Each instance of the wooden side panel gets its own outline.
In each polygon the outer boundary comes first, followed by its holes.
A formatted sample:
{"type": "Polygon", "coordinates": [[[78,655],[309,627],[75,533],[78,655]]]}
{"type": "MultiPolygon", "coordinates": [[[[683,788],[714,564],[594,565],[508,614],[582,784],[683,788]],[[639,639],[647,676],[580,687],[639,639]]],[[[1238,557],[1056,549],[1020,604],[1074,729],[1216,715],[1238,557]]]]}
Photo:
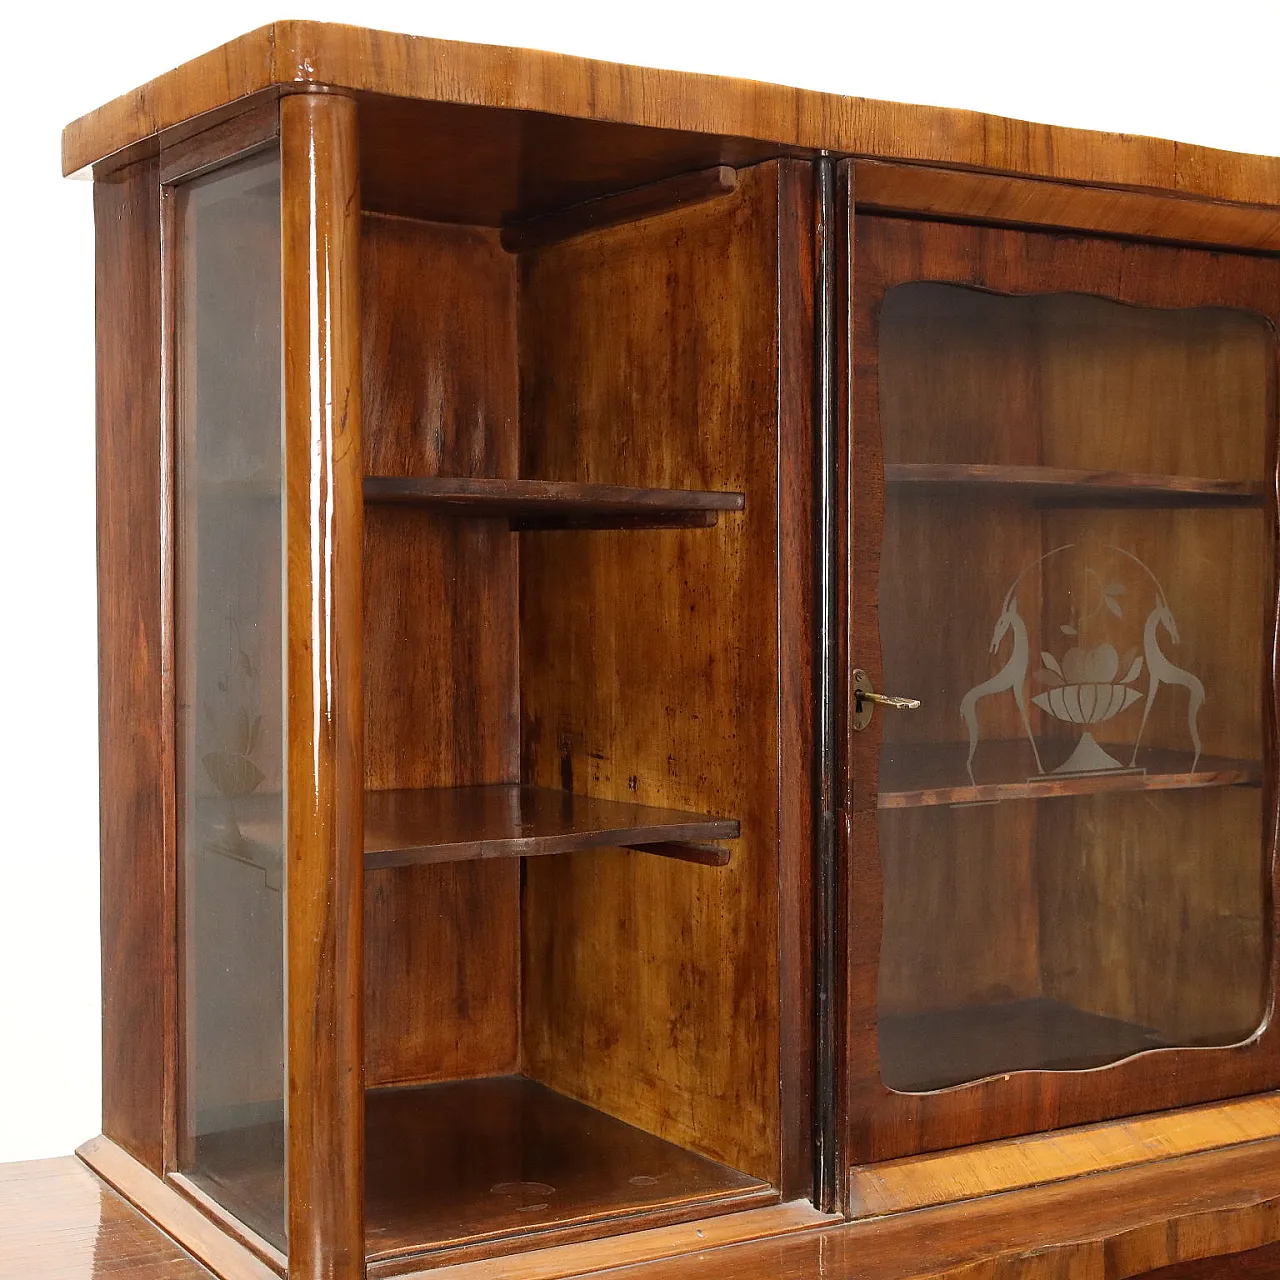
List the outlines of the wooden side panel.
{"type": "Polygon", "coordinates": [[[522,426],[527,474],[536,477],[741,490],[747,507],[705,530],[525,534],[521,574],[523,776],[532,783],[740,818],[742,831],[728,868],[705,868],[613,850],[556,857],[526,867],[524,1047],[527,1071],[548,1084],[651,1131],[774,1182],[779,1178],[778,798],[779,794],[777,164],[746,171],[735,195],[532,253],[522,262],[522,426]]]}
{"type": "Polygon", "coordinates": [[[281,104],[281,143],[286,591],[287,835],[285,878],[286,905],[287,1167],[289,1273],[298,1280],[357,1280],[364,1276],[364,1158],[361,961],[363,884],[361,635],[362,547],[359,185],[355,102],[332,94],[287,97],[281,104]]]}
{"type": "Polygon", "coordinates": [[[171,746],[163,732],[169,672],[165,654],[161,571],[162,507],[160,228],[158,162],[151,159],[95,183],[97,339],[100,803],[103,1045],[103,1133],[155,1172],[162,1172],[168,1010],[166,987],[173,982],[174,953],[171,860],[166,854],[166,814],[172,812],[171,746]]]}
{"type": "MultiPolygon", "coordinates": [[[[370,506],[365,522],[365,786],[376,790],[518,781],[517,537],[499,520],[463,520],[404,507],[370,506]]],[[[517,470],[516,264],[492,231],[366,215],[362,235],[364,468],[366,475],[516,476],[517,470]]],[[[370,872],[365,894],[365,1064],[370,1086],[508,1072],[518,1063],[519,935],[519,864],[461,863],[370,872]]]]}

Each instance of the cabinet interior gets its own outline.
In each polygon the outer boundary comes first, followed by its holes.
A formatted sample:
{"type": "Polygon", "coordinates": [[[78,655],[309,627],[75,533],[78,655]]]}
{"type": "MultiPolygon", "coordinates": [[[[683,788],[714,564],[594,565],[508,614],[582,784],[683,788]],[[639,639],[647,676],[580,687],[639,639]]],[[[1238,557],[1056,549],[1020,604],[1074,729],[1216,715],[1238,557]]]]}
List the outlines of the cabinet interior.
{"type": "MultiPolygon", "coordinates": [[[[919,1093],[1019,1070],[1070,1070],[1103,1066],[1149,1048],[1238,1044],[1259,1029],[1267,1002],[1264,723],[1274,588],[1274,512],[1275,333],[1264,316],[1224,307],[1159,308],[1125,304],[1087,292],[999,292],[923,279],[889,286],[878,301],[876,380],[885,472],[884,538],[878,588],[885,690],[921,699],[918,713],[883,716],[878,822],[885,894],[878,1009],[881,1077],[891,1089],[919,1093]]],[[[858,250],[900,263],[917,231],[863,218],[858,250]]],[[[1000,232],[1013,259],[1036,236],[1000,232]]]]}
{"type": "Polygon", "coordinates": [[[777,628],[777,164],[741,170],[731,193],[513,254],[497,227],[370,210],[363,219],[363,445],[366,476],[364,641],[366,829],[365,978],[368,1251],[373,1258],[572,1228],[640,1213],[691,1217],[775,1198],[779,1175],[777,628]]]}

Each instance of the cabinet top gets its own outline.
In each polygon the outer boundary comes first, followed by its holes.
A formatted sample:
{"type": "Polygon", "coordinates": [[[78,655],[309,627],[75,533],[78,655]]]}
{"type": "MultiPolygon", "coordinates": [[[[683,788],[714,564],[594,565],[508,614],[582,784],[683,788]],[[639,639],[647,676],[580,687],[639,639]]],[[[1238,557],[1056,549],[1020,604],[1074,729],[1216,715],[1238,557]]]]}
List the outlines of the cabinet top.
{"type": "Polygon", "coordinates": [[[159,133],[258,94],[320,86],[403,99],[529,111],[580,119],[749,140],[784,151],[827,149],[838,153],[975,168],[1067,181],[1133,187],[1250,204],[1280,205],[1280,157],[1246,155],[1167,140],[1037,124],[965,110],[903,104],[803,90],[759,82],[602,62],[559,54],[391,33],[339,24],[289,20],[255,29],[113,100],[66,126],[61,144],[64,174],[109,160],[123,164],[159,133]]]}

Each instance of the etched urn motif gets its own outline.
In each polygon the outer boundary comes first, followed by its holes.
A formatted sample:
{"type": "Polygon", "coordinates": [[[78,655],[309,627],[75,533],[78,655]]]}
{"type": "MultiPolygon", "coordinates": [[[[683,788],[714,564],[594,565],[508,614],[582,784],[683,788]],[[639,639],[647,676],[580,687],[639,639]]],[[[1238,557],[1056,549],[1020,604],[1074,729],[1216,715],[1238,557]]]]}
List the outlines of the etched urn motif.
{"type": "Polygon", "coordinates": [[[1198,677],[1171,661],[1164,646],[1180,644],[1179,632],[1165,593],[1150,569],[1129,551],[1108,545],[1068,544],[1050,551],[1023,570],[1006,594],[992,634],[990,653],[1009,652],[997,674],[970,689],[960,703],[960,715],[968,730],[968,775],[974,784],[974,764],[981,738],[976,707],[984,698],[1011,694],[1038,770],[1033,779],[1121,772],[1144,772],[1137,759],[1154,699],[1163,685],[1186,689],[1188,741],[1193,753],[1189,772],[1194,772],[1202,749],[1197,720],[1206,693],[1198,677]],[[1046,767],[1045,756],[1062,743],[1032,731],[1028,702],[1056,720],[1085,729],[1063,761],[1046,767]],[[1115,720],[1141,700],[1145,702],[1140,720],[1129,719],[1121,742],[1099,743],[1093,727],[1115,720]],[[1032,632],[1038,636],[1040,666],[1029,675],[1032,632]]]}

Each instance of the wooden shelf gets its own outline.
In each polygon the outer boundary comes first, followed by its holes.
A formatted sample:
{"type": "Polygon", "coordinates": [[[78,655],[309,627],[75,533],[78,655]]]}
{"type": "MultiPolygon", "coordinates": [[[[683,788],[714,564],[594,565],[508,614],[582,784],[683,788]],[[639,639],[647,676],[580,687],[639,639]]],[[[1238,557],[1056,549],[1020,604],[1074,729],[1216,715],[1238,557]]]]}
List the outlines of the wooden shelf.
{"type": "Polygon", "coordinates": [[[643,805],[605,800],[554,790],[503,784],[486,786],[366,792],[364,807],[365,859],[368,869],[463,860],[537,856],[603,846],[647,848],[656,853],[720,865],[728,861],[728,850],[708,849],[699,842],[738,838],[738,821],[643,805]]]}
{"type": "Polygon", "coordinates": [[[1170,1043],[1150,1028],[1079,1009],[1054,999],[1034,998],[993,1004],[964,1007],[913,1015],[882,1015],[879,1020],[879,1043],[882,1079],[889,1088],[907,1092],[925,1092],[1018,1070],[1081,1070],[1099,1067],[1148,1049],[1166,1047],[1170,1043]]]}
{"type": "Polygon", "coordinates": [[[1229,506],[1262,507],[1265,487],[1261,482],[1220,480],[1183,476],[1029,466],[931,463],[894,463],[885,465],[885,485],[890,491],[972,493],[1034,501],[1043,506],[1149,506],[1156,507],[1229,506]]]}
{"type": "MultiPolygon", "coordinates": [[[[1144,746],[1137,755],[1137,772],[1039,776],[1029,743],[1024,740],[980,742],[973,763],[975,783],[969,783],[966,769],[967,743],[887,743],[882,754],[878,808],[893,809],[1071,796],[1103,792],[1172,790],[1261,784],[1261,762],[1202,755],[1192,772],[1193,753],[1144,746]]],[[[1040,742],[1044,768],[1051,770],[1069,755],[1074,743],[1051,744],[1040,742]]],[[[1126,762],[1130,752],[1120,745],[1108,748],[1116,758],[1126,762]]]]}
{"type": "Polygon", "coordinates": [[[503,518],[516,530],[697,528],[715,526],[721,511],[743,511],[746,497],[737,492],[641,488],[572,482],[472,477],[410,477],[378,476],[364,478],[365,503],[412,505],[458,517],[503,518]]]}
{"type": "MultiPolygon", "coordinates": [[[[640,1130],[525,1077],[506,1076],[366,1092],[366,1254],[370,1260],[476,1245],[509,1237],[522,1239],[561,1228],[583,1229],[616,1218],[667,1211],[667,1218],[701,1216],[777,1201],[777,1194],[764,1182],[640,1130]]],[[[227,1208],[234,1216],[280,1248],[281,1130],[279,1124],[200,1139],[189,1180],[227,1208]]]]}

